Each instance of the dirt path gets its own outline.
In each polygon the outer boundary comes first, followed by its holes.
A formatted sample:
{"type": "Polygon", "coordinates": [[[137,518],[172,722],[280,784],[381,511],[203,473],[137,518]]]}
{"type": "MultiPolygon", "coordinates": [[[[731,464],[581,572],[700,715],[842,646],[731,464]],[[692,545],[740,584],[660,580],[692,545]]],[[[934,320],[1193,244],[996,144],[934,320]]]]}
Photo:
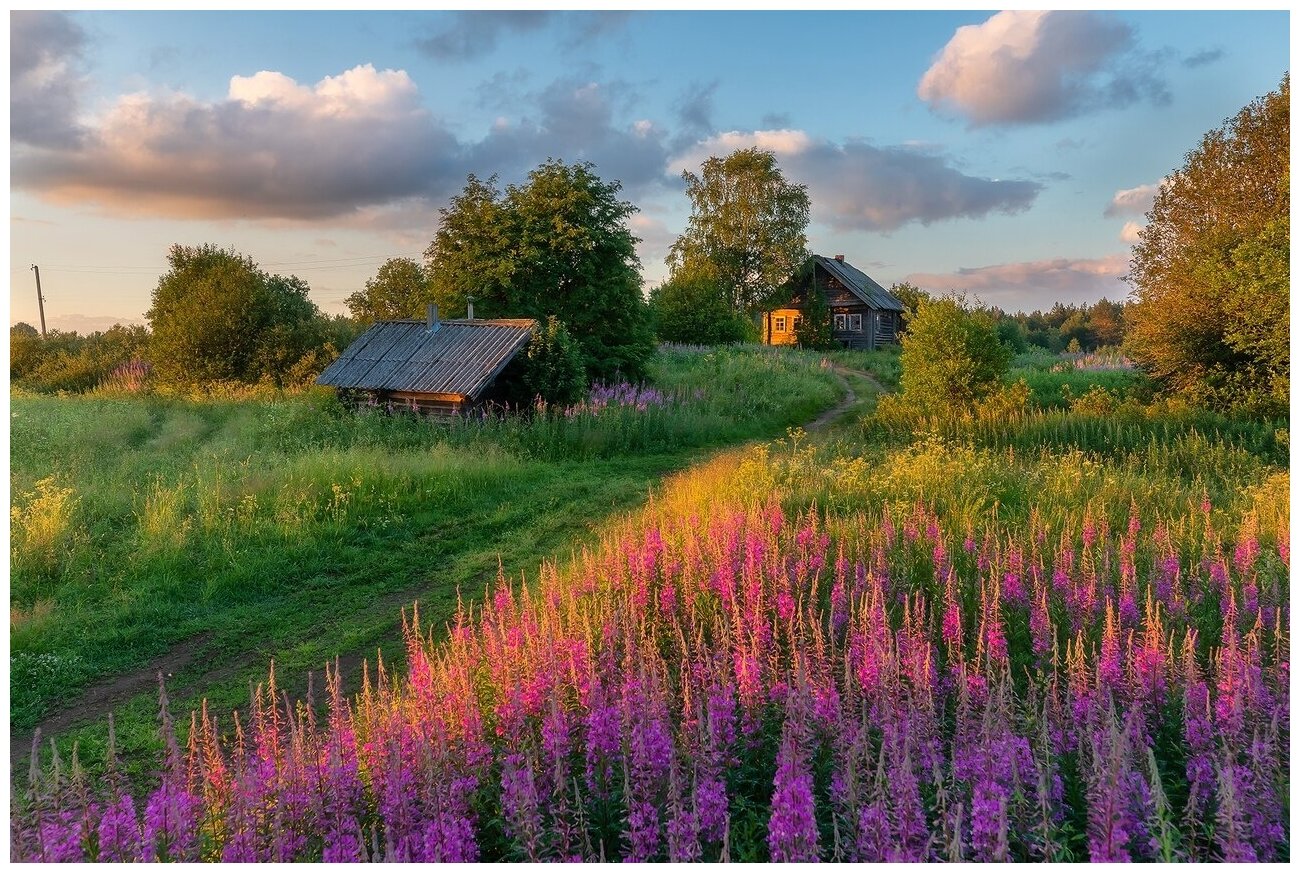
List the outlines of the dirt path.
{"type": "MultiPolygon", "coordinates": [[[[211,655],[209,649],[215,633],[204,632],[180,643],[148,664],[130,673],[103,679],[89,686],[76,700],[45,716],[38,725],[43,738],[50,738],[85,723],[105,718],[106,714],[142,694],[156,693],[159,672],[168,679],[169,695],[176,700],[203,693],[202,689],[230,678],[259,662],[259,656],[247,654],[221,666],[209,669],[190,681],[174,686],[174,677],[201,662],[202,657],[211,655]]],[[[883,387],[867,372],[832,364],[831,368],[845,390],[845,396],[834,406],[824,411],[803,427],[810,432],[824,432],[845,416],[860,400],[851,380],[858,379],[876,393],[884,393],[883,387]]],[[[34,731],[11,732],[11,766],[29,757],[34,731]]],[[[340,666],[345,676],[344,686],[358,684],[363,655],[353,652],[341,656],[340,666]]],[[[394,610],[411,603],[419,593],[413,591],[390,594],[381,599],[394,610]]]]}

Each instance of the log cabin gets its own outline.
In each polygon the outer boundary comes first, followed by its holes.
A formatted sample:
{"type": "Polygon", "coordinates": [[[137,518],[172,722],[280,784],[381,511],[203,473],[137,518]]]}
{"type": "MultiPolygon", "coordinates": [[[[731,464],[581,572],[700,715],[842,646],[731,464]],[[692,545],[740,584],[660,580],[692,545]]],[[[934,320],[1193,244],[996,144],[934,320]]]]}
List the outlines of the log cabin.
{"type": "Polygon", "coordinates": [[[786,304],[762,313],[762,343],[772,345],[791,345],[797,343],[796,332],[810,293],[821,294],[831,314],[833,338],[848,348],[872,350],[879,346],[896,344],[904,305],[881,285],[837,255],[833,258],[814,254],[785,284],[786,304]]]}
{"type": "Polygon", "coordinates": [[[430,305],[426,320],[397,320],[376,322],[351,344],[316,380],[316,384],[335,387],[342,399],[359,406],[379,406],[442,415],[463,414],[493,399],[493,385],[529,342],[538,324],[532,319],[474,319],[471,303],[467,319],[439,320],[436,306],[430,305]]]}

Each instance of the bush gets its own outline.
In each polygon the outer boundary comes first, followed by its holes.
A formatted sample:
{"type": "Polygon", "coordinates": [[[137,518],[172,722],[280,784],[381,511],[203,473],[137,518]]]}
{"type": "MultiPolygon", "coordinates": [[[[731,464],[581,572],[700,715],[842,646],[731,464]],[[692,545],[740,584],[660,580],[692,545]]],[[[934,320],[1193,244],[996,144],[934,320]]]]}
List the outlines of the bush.
{"type": "Polygon", "coordinates": [[[585,395],[587,386],[581,349],[563,324],[554,316],[549,316],[545,325],[536,332],[529,343],[524,362],[522,381],[529,400],[539,397],[549,404],[567,405],[576,402],[585,395]]]}
{"type": "Polygon", "coordinates": [[[705,277],[687,277],[683,276],[666,281],[651,292],[650,304],[656,335],[661,342],[707,345],[745,342],[750,331],[747,318],[730,307],[723,289],[714,281],[705,277]]]}
{"type": "Polygon", "coordinates": [[[907,332],[901,339],[902,387],[908,401],[921,410],[938,412],[967,409],[996,389],[1005,377],[1012,356],[1010,350],[999,339],[996,326],[987,313],[969,311],[960,298],[947,297],[934,300],[920,300],[907,332]]]}

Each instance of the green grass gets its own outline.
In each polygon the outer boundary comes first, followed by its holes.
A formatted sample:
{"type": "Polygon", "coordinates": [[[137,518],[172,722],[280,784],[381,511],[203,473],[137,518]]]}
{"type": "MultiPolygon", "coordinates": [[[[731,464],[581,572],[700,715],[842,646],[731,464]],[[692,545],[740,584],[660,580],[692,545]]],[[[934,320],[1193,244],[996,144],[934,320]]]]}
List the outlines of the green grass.
{"type": "MultiPolygon", "coordinates": [[[[400,607],[418,598],[423,616],[438,623],[453,616],[458,596],[476,600],[501,566],[508,575],[531,572],[541,560],[589,541],[604,518],[636,506],[662,477],[691,463],[712,448],[777,435],[834,403],[842,390],[819,356],[770,350],[666,351],[655,363],[656,384],[680,399],[666,407],[575,416],[551,415],[450,425],[403,415],[353,415],[321,393],[266,402],[131,398],[15,396],[11,403],[11,534],[11,717],[14,730],[27,730],[98,680],[138,670],[166,653],[196,647],[186,669],[168,680],[181,713],[206,696],[218,711],[244,705],[249,680],[264,676],[271,659],[291,686],[335,656],[358,658],[382,645],[386,659],[401,661],[395,644],[400,607]]],[[[153,745],[156,704],[144,693],[116,713],[122,750],[153,745]]],[[[103,712],[86,712],[93,723],[70,732],[89,760],[104,743],[103,712]]]]}

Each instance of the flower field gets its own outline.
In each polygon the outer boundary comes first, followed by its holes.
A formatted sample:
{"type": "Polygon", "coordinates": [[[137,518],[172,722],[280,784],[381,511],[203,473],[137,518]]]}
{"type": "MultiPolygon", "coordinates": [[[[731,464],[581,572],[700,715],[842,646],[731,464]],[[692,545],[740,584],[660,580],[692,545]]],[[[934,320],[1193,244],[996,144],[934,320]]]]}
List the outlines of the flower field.
{"type": "Polygon", "coordinates": [[[1146,448],[1104,459],[1073,452],[1026,454],[933,440],[857,457],[845,448],[802,449],[797,435],[788,443],[726,455],[670,482],[648,507],[608,528],[600,543],[523,581],[501,579],[482,603],[464,605],[450,629],[424,627],[417,613],[405,614],[406,668],[371,667],[359,694],[345,697],[333,672],[322,694],[291,702],[271,677],[233,718],[202,710],[176,731],[163,701],[164,752],[153,792],[134,797],[111,763],[94,787],[75,763],[43,761],[15,802],[11,843],[15,860],[903,860],[1119,860],[1276,861],[1289,859],[1289,542],[1286,474],[1205,438],[1196,467],[1163,464],[1146,448]]]}

